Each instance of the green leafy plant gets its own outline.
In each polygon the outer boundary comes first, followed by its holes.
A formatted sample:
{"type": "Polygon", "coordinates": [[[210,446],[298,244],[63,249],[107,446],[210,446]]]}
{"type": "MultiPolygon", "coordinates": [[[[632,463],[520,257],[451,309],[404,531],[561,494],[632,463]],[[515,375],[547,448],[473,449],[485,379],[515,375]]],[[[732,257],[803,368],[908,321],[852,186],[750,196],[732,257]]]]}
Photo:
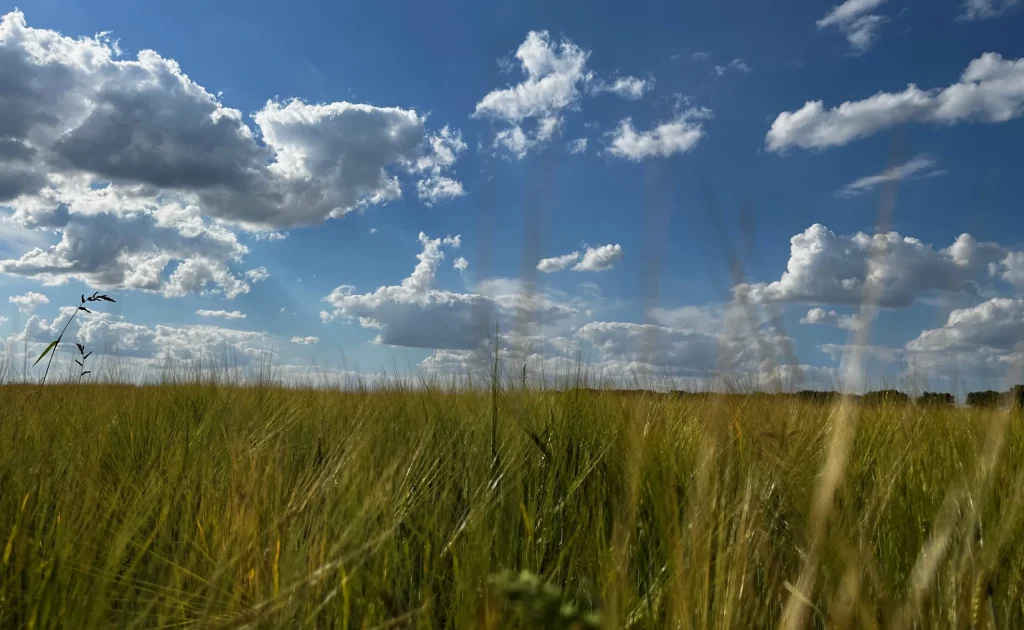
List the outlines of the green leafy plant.
{"type": "Polygon", "coordinates": [[[519,575],[506,571],[491,577],[490,582],[503,596],[506,600],[521,612],[531,627],[554,630],[559,629],[584,629],[601,627],[601,617],[597,611],[582,610],[574,603],[565,601],[561,589],[553,584],[544,582],[540,577],[528,571],[523,571],[519,575]]]}
{"type": "MultiPolygon", "coordinates": [[[[32,366],[36,365],[44,358],[49,357],[40,386],[45,384],[53,358],[66,331],[79,312],[93,313],[84,305],[88,302],[117,302],[113,298],[95,291],[92,296],[87,297],[82,293],[80,305],[74,310],[62,329],[56,340],[51,341],[35,361],[32,366]]],[[[92,352],[86,354],[84,346],[77,344],[82,360],[76,359],[75,362],[82,368],[80,378],[90,373],[85,367],[85,361],[92,352]]]]}

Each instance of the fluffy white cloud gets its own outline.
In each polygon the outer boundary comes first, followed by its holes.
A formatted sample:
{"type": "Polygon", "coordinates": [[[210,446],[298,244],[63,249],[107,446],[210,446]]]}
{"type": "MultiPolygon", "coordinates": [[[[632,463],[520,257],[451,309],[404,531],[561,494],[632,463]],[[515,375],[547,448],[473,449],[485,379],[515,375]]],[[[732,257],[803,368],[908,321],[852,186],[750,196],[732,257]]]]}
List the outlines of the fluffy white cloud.
{"type": "MultiPolygon", "coordinates": [[[[95,312],[91,314],[80,313],[65,333],[64,341],[81,343],[99,355],[106,355],[138,361],[141,369],[158,371],[166,367],[174,370],[193,362],[208,368],[218,365],[233,365],[244,366],[253,360],[274,356],[270,340],[266,333],[238,330],[208,325],[180,326],[150,326],[133,323],[107,313],[95,312]]],[[[56,338],[74,307],[65,307],[50,321],[34,315],[29,318],[23,331],[14,337],[15,342],[26,338],[30,342],[44,344],[56,338]]]]}
{"type": "Polygon", "coordinates": [[[245,272],[245,277],[254,283],[262,282],[268,279],[270,275],[265,266],[261,266],[256,268],[250,269],[245,272]]]}
{"type": "Polygon", "coordinates": [[[447,200],[466,195],[462,183],[443,174],[448,169],[454,165],[458,158],[467,148],[460,131],[445,126],[438,134],[428,137],[432,151],[429,155],[419,158],[415,169],[427,175],[417,183],[417,192],[420,199],[428,206],[447,200]]]}
{"type": "Polygon", "coordinates": [[[779,280],[770,283],[740,284],[734,289],[756,302],[804,302],[826,304],[860,304],[869,294],[878,306],[895,308],[906,307],[915,301],[934,294],[948,292],[979,294],[983,283],[999,280],[1017,285],[1024,277],[1019,271],[1020,253],[1010,251],[995,243],[977,241],[968,234],[962,234],[949,247],[937,249],[916,239],[893,232],[871,235],[859,232],[851,236],[837,235],[818,223],[791,238],[791,251],[787,269],[779,280]]]}
{"type": "Polygon", "coordinates": [[[846,36],[849,43],[856,52],[861,53],[869,49],[876,38],[878,28],[888,20],[885,16],[870,13],[886,2],[886,0],[847,0],[841,4],[835,6],[822,18],[817,21],[817,28],[822,29],[835,26],[846,36]]]}
{"type": "Polygon", "coordinates": [[[961,21],[969,21],[992,18],[1005,14],[1022,6],[1020,0],[967,0],[962,4],[963,12],[957,19],[961,21]]]}
{"type": "Polygon", "coordinates": [[[588,144],[587,138],[578,138],[580,139],[573,140],[566,144],[566,148],[569,153],[573,155],[581,154],[586,152],[588,144]]]}
{"type": "Polygon", "coordinates": [[[582,254],[578,251],[563,255],[541,259],[535,268],[543,273],[551,273],[564,270],[572,265],[572,271],[604,271],[612,268],[623,256],[622,247],[618,244],[610,244],[596,247],[587,247],[582,254]]]}
{"type": "Polygon", "coordinates": [[[460,256],[455,260],[453,264],[453,268],[459,271],[460,273],[465,271],[469,265],[468,260],[464,257],[460,256]]]}
{"type": "Polygon", "coordinates": [[[580,254],[577,250],[572,253],[540,260],[535,269],[544,273],[551,273],[564,270],[580,259],[580,254]]]}
{"type": "Polygon", "coordinates": [[[230,298],[249,291],[249,285],[230,270],[229,263],[239,263],[248,250],[230,230],[203,221],[197,208],[172,205],[149,208],[123,215],[102,211],[92,213],[85,210],[93,200],[102,203],[118,199],[107,189],[90,191],[79,208],[84,210],[74,212],[56,196],[53,205],[16,205],[16,216],[25,225],[36,229],[60,231],[59,243],[45,249],[37,247],[16,259],[0,260],[0,272],[37,279],[48,285],[58,285],[74,279],[98,288],[113,288],[157,291],[169,296],[180,296],[191,292],[210,291],[221,292],[230,298]],[[174,269],[166,278],[164,272],[170,267],[174,269]]]}
{"type": "Polygon", "coordinates": [[[247,317],[246,314],[236,310],[237,311],[213,310],[201,309],[196,311],[196,315],[203,317],[217,317],[227,319],[243,319],[247,317]]]}
{"type": "Polygon", "coordinates": [[[403,191],[401,177],[414,179],[421,197],[429,203],[462,194],[461,185],[448,173],[465,146],[458,132],[445,128],[434,134],[425,127],[425,117],[412,110],[341,102],[312,105],[299,100],[271,101],[254,114],[255,129],[245,123],[241,114],[189,78],[175,62],[147,49],[132,59],[120,59],[109,40],[100,37],[72,39],[50,30],[30,28],[17,10],[0,19],[0,75],[6,77],[0,111],[0,202],[15,209],[11,221],[24,228],[59,232],[61,241],[53,247],[37,247],[18,259],[0,261],[0,272],[34,277],[52,284],[75,278],[96,286],[156,290],[172,296],[209,287],[233,296],[249,288],[231,269],[247,251],[226,227],[205,222],[204,217],[256,231],[255,237],[276,238],[276,228],[316,224],[362,207],[399,198],[403,191]]]}
{"type": "Polygon", "coordinates": [[[931,156],[924,154],[917,156],[902,164],[888,168],[880,173],[860,178],[844,186],[837,194],[844,197],[855,196],[871,190],[885,183],[911,178],[923,171],[927,171],[918,177],[923,178],[930,178],[944,175],[946,171],[934,169],[937,161],[931,156]]]}
{"type": "Polygon", "coordinates": [[[860,328],[861,320],[857,315],[847,315],[838,313],[834,310],[827,310],[817,307],[809,310],[805,316],[800,319],[801,324],[832,326],[848,330],[855,330],[860,328]]]}
{"type": "Polygon", "coordinates": [[[920,369],[937,370],[967,370],[972,374],[987,378],[1008,377],[1013,384],[1019,381],[1024,363],[1024,299],[994,298],[973,307],[955,310],[950,313],[945,324],[939,328],[924,331],[917,337],[906,344],[905,350],[908,356],[920,369]]]}
{"type": "Polygon", "coordinates": [[[530,31],[515,53],[515,58],[519,60],[525,79],[517,85],[495,90],[487,94],[476,105],[473,117],[485,117],[509,123],[509,127],[498,134],[495,146],[504,146],[521,158],[532,146],[549,138],[557,126],[562,110],[575,107],[580,95],[580,87],[592,79],[592,74],[585,67],[590,54],[566,38],[554,44],[547,31],[530,31]],[[537,121],[535,131],[525,132],[520,125],[528,119],[537,121]]]}
{"type": "Polygon", "coordinates": [[[653,89],[654,85],[654,79],[650,78],[644,79],[632,76],[618,77],[611,82],[599,81],[593,83],[591,89],[592,93],[600,93],[604,92],[611,93],[630,100],[637,100],[643,97],[643,95],[653,89]]]}
{"type": "Polygon", "coordinates": [[[616,130],[610,134],[612,140],[606,150],[611,156],[637,161],[653,157],[667,157],[675,154],[688,152],[693,149],[704,135],[701,121],[711,116],[711,111],[705,108],[692,108],[677,114],[672,120],[662,123],[647,131],[637,132],[630,118],[623,119],[616,130]]]}
{"type": "Polygon", "coordinates": [[[30,313],[36,309],[39,305],[48,304],[49,300],[47,296],[40,293],[30,291],[23,295],[13,296],[8,297],[8,302],[15,305],[20,313],[30,313]]]}
{"type": "Polygon", "coordinates": [[[310,336],[302,337],[296,336],[291,338],[291,343],[295,344],[304,345],[315,345],[319,343],[319,338],[315,336],[310,336]]]}
{"type": "Polygon", "coordinates": [[[476,106],[474,116],[487,116],[514,121],[519,121],[528,118],[541,118],[549,116],[573,105],[579,97],[579,86],[593,78],[586,68],[589,53],[565,38],[556,45],[552,43],[548,31],[530,31],[515,53],[527,78],[515,86],[489,92],[476,106]]]}
{"type": "MultiPolygon", "coordinates": [[[[533,149],[544,145],[562,125],[564,113],[578,109],[582,94],[594,95],[607,92],[632,100],[639,99],[654,87],[654,78],[641,79],[633,76],[617,77],[609,81],[598,79],[586,66],[591,53],[565,38],[554,43],[547,31],[530,31],[515,53],[525,77],[519,84],[491,91],[476,104],[473,117],[490,119],[502,123],[502,128],[497,131],[492,146],[504,149],[521,160],[533,149]]],[[[570,144],[570,153],[583,152],[587,147],[583,138],[570,144]]],[[[679,133],[666,127],[665,134],[679,133]]]]}
{"type": "Polygon", "coordinates": [[[593,271],[597,272],[609,270],[622,258],[623,254],[622,247],[618,244],[610,244],[597,247],[587,247],[580,261],[572,267],[572,271],[593,271]]]}
{"type": "Polygon", "coordinates": [[[339,318],[358,322],[362,327],[379,331],[376,342],[389,345],[438,349],[475,350],[492,336],[494,321],[531,321],[541,326],[567,319],[578,312],[573,307],[555,302],[542,295],[529,293],[501,282],[478,286],[479,293],[456,293],[434,287],[438,265],[445,258],[444,247],[457,248],[461,246],[460,236],[432,239],[420,232],[421,253],[417,255],[419,261],[410,276],[397,285],[383,286],[371,293],[357,294],[352,286],[341,285],[324,298],[333,309],[321,312],[321,319],[326,322],[339,318]]]}
{"type": "Polygon", "coordinates": [[[1024,115],[1024,59],[1005,59],[997,53],[986,53],[970,62],[957,83],[941,89],[922,90],[912,83],[902,92],[894,93],[880,92],[861,101],[846,102],[827,111],[821,101],[809,101],[798,111],[779,113],[766,136],[766,147],[772,151],[783,151],[792,147],[819,149],[846,144],[903,123],[928,123],[948,125],[971,121],[998,123],[1007,121],[1024,115]]]}

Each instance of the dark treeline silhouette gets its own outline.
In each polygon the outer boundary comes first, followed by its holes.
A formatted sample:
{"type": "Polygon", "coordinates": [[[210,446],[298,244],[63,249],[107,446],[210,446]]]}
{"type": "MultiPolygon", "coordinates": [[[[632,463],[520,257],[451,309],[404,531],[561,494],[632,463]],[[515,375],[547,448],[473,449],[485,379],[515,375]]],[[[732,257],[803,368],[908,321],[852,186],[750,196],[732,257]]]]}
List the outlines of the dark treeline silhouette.
{"type": "Polygon", "coordinates": [[[955,398],[951,393],[926,392],[916,398],[917,405],[923,405],[946,406],[955,404],[955,398]]]}
{"type": "Polygon", "coordinates": [[[1001,407],[1005,406],[1024,407],[1024,385],[1016,385],[1005,392],[1001,392],[990,390],[969,393],[966,401],[968,406],[975,407],[1001,407]]]}
{"type": "MultiPolygon", "coordinates": [[[[822,404],[837,404],[844,395],[838,391],[816,390],[804,390],[793,392],[726,392],[673,390],[668,392],[659,392],[642,389],[604,389],[578,388],[577,392],[583,391],[597,395],[634,396],[667,396],[679,398],[704,398],[709,397],[794,400],[822,404]]],[[[913,403],[923,406],[943,407],[956,405],[956,399],[953,394],[944,392],[926,392],[914,398],[904,392],[893,389],[887,389],[849,395],[851,400],[867,405],[897,405],[913,403]]],[[[966,406],[978,408],[1012,406],[1024,409],[1024,385],[1016,385],[1009,390],[1004,392],[991,390],[971,392],[967,395],[966,406]]]]}
{"type": "Polygon", "coordinates": [[[909,395],[898,390],[890,389],[882,390],[868,392],[861,396],[860,401],[866,404],[899,404],[908,403],[910,399],[909,395]]]}

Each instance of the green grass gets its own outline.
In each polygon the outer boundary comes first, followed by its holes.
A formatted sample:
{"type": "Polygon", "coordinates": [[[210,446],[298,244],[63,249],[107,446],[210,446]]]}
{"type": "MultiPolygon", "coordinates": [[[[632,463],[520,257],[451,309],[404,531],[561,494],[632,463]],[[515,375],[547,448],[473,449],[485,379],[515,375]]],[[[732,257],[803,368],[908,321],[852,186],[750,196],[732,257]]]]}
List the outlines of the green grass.
{"type": "Polygon", "coordinates": [[[539,627],[528,611],[538,592],[598,612],[605,628],[772,627],[800,612],[807,627],[1024,627],[1024,420],[1015,413],[901,406],[834,407],[765,397],[673,397],[578,390],[562,392],[510,389],[497,396],[498,458],[491,460],[492,394],[439,389],[350,392],[185,384],[147,387],[47,385],[40,395],[27,386],[0,386],[0,628],[202,628],[539,627]],[[507,593],[490,577],[504,570],[536,574],[546,586],[507,593]],[[829,456],[836,485],[834,496],[820,490],[829,456]],[[835,427],[854,428],[850,444],[835,427]]]}

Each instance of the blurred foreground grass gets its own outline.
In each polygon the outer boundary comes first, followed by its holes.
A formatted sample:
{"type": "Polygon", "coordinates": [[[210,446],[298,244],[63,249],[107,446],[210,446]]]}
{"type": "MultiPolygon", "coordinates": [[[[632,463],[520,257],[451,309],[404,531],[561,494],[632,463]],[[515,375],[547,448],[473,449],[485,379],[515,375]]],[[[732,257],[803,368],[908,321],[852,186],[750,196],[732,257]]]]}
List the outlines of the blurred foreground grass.
{"type": "Polygon", "coordinates": [[[605,628],[776,627],[789,600],[806,607],[810,627],[1024,627],[1024,425],[1019,414],[897,404],[858,405],[844,416],[834,406],[767,397],[646,395],[580,390],[557,392],[514,387],[497,395],[497,459],[491,456],[492,392],[392,388],[372,393],[206,385],[47,387],[40,396],[25,386],[0,386],[0,628],[181,628],[560,627],[512,601],[541,592],[582,612],[597,611],[605,628]],[[811,506],[834,423],[857,419],[856,432],[816,552],[816,578],[807,593],[796,588],[812,539],[811,506]],[[526,570],[542,580],[502,591],[495,574],[526,570]]]}

